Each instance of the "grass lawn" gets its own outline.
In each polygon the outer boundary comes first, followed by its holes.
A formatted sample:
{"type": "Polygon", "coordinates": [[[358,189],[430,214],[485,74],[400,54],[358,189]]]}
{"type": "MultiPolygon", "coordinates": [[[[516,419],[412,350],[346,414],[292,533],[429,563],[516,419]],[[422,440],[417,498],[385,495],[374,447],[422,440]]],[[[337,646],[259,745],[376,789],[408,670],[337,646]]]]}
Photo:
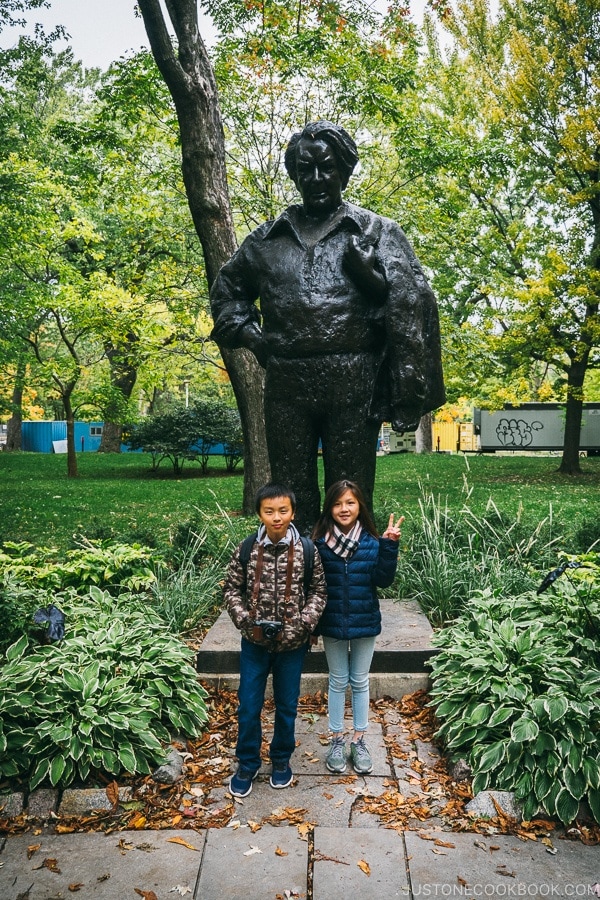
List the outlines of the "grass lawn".
{"type": "MultiPolygon", "coordinates": [[[[106,455],[88,453],[78,454],[79,478],[67,479],[65,456],[33,453],[0,454],[0,542],[25,540],[45,546],[70,547],[75,536],[151,539],[159,545],[167,541],[172,527],[190,517],[196,508],[216,512],[219,506],[233,513],[241,511],[243,473],[226,474],[222,459],[216,458],[207,477],[200,477],[199,468],[190,465],[177,480],[167,464],[152,474],[148,458],[138,454],[106,455]]],[[[575,478],[558,474],[559,457],[498,457],[494,455],[396,454],[378,458],[375,506],[380,524],[390,511],[404,514],[408,521],[419,512],[418,502],[424,493],[431,493],[453,508],[460,508],[469,493],[469,506],[482,513],[490,497],[502,512],[513,517],[521,505],[527,518],[540,519],[547,515],[551,503],[557,530],[564,533],[600,520],[600,457],[582,459],[583,474],[575,478]]]]}

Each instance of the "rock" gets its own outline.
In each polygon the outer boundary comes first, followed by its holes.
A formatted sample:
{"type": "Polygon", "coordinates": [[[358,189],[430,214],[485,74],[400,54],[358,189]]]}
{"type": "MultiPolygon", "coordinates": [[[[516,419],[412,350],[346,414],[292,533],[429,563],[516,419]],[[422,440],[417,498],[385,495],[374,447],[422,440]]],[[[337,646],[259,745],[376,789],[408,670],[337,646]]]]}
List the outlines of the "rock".
{"type": "Polygon", "coordinates": [[[458,782],[470,779],[472,775],[472,770],[468,763],[464,759],[460,759],[450,768],[450,774],[454,781],[458,782]]]}
{"type": "MultiPolygon", "coordinates": [[[[96,810],[111,810],[113,806],[106,793],[106,789],[64,789],[59,809],[59,815],[66,817],[77,817],[83,815],[88,815],[96,810]]],[[[127,787],[118,788],[119,802],[125,802],[131,799],[131,788],[127,787]]]]}
{"type": "Polygon", "coordinates": [[[165,763],[157,768],[152,774],[153,781],[163,784],[173,784],[182,776],[184,760],[181,754],[173,747],[167,757],[165,763]]]}
{"type": "Polygon", "coordinates": [[[493,818],[498,816],[498,812],[494,804],[493,800],[495,800],[499,808],[505,815],[518,821],[522,821],[522,811],[515,799],[514,793],[502,791],[483,791],[476,795],[465,807],[466,811],[472,816],[479,817],[493,818]]]}
{"type": "Polygon", "coordinates": [[[10,818],[18,816],[23,812],[24,806],[24,794],[21,792],[13,792],[12,794],[0,795],[0,818],[10,818]]]}
{"type": "Polygon", "coordinates": [[[51,813],[56,813],[59,793],[57,789],[36,789],[29,794],[27,805],[27,812],[29,816],[42,819],[48,819],[51,813]]]}

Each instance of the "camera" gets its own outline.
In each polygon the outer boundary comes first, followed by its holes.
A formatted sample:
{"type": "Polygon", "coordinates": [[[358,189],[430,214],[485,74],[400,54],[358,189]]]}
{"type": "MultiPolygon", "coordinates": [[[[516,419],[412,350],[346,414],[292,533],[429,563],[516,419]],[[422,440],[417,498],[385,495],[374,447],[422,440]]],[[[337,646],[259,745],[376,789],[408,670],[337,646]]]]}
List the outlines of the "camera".
{"type": "Polygon", "coordinates": [[[276,640],[282,629],[282,623],[278,621],[264,620],[255,621],[254,628],[254,635],[255,639],[276,640]]]}

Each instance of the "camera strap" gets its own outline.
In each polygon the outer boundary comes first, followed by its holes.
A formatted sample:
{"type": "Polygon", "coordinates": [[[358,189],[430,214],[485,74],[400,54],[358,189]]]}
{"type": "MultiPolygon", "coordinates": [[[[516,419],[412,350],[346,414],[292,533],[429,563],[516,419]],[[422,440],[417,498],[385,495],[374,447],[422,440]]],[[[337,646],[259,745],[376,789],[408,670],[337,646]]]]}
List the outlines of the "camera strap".
{"type": "MultiPolygon", "coordinates": [[[[264,565],[264,545],[261,541],[258,546],[251,603],[249,612],[253,620],[256,619],[259,592],[264,565]]],[[[287,609],[291,598],[295,548],[293,542],[290,542],[288,549],[286,572],[286,579],[284,593],[284,613],[283,618],[286,620],[290,618],[287,614],[287,609]]],[[[273,564],[277,565],[276,557],[273,564]]]]}

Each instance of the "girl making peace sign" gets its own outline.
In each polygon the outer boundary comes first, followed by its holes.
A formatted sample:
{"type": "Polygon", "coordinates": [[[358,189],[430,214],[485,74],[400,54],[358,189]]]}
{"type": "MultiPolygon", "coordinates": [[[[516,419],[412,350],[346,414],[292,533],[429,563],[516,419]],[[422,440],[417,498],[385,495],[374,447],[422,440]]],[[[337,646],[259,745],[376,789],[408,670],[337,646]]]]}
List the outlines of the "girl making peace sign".
{"type": "Polygon", "coordinates": [[[335,483],[327,490],[322,513],[312,534],[323,563],[328,595],[327,604],[315,631],[322,635],[329,671],[328,708],[330,730],[332,735],[325,766],[333,773],[343,773],[346,769],[346,750],[343,733],[345,698],[348,682],[351,686],[354,734],[350,746],[350,758],[355,771],[360,774],[369,774],[373,768],[370,754],[364,739],[368,724],[369,702],[369,673],[377,634],[381,633],[381,617],[377,589],[391,586],[396,572],[400,528],[405,518],[399,516],[395,524],[393,513],[383,534],[380,538],[359,486],[354,482],[343,480],[335,483]]]}

